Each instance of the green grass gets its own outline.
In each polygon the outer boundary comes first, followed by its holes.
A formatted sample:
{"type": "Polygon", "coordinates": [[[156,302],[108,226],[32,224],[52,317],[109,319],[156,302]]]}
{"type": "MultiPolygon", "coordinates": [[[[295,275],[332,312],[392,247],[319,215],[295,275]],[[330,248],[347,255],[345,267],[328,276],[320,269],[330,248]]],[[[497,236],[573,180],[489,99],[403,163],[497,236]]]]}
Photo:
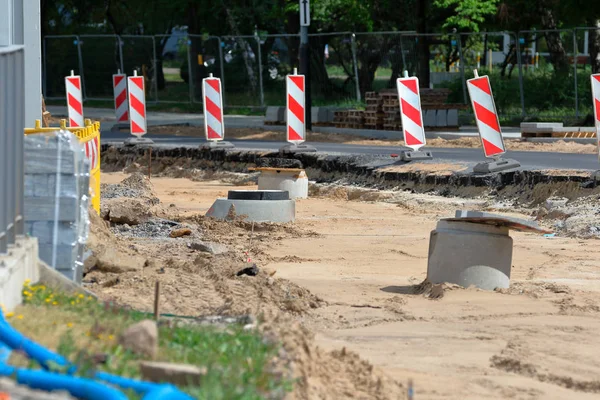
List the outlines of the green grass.
{"type": "MultiPolygon", "coordinates": [[[[15,313],[6,314],[9,322],[23,334],[60,353],[79,366],[78,374],[85,375],[95,368],[99,370],[132,378],[141,378],[138,365],[144,358],[125,349],[118,344],[119,334],[127,327],[138,321],[149,318],[147,314],[99,302],[94,299],[55,292],[43,286],[26,286],[23,291],[24,305],[19,307],[15,313]],[[93,366],[90,361],[95,354],[107,354],[109,359],[106,365],[93,366]]],[[[200,386],[188,386],[180,388],[197,399],[258,399],[275,393],[281,396],[292,388],[292,383],[272,374],[268,368],[268,364],[278,351],[278,346],[267,343],[256,330],[246,331],[240,326],[233,326],[225,331],[219,331],[213,328],[177,323],[173,319],[159,325],[159,361],[185,363],[207,368],[207,373],[200,386]]],[[[13,354],[10,361],[13,365],[30,366],[21,355],[13,354]]]]}

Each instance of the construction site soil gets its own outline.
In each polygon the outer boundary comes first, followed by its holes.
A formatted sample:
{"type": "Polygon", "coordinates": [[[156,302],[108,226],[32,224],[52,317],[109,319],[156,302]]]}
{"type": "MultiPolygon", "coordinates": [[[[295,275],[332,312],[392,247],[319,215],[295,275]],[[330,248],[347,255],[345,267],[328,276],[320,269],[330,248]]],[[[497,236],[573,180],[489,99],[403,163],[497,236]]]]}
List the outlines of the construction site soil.
{"type": "Polygon", "coordinates": [[[600,362],[595,355],[600,342],[600,275],[595,261],[600,254],[595,245],[600,233],[599,191],[587,175],[562,172],[511,172],[486,178],[459,174],[465,166],[432,164],[380,165],[371,158],[299,156],[311,179],[309,199],[297,201],[297,218],[294,224],[253,224],[234,214],[225,222],[203,217],[216,197],[225,197],[228,190],[256,188],[257,174],[247,172],[263,154],[247,152],[203,152],[187,149],[153,150],[151,182],[142,175],[148,171],[148,149],[111,147],[102,153],[103,206],[101,217],[93,215],[89,246],[95,254],[84,280],[102,298],[147,311],[151,310],[156,280],[161,282],[163,312],[192,316],[254,314],[264,335],[282,343],[282,350],[272,366],[277,371],[291,371],[298,381],[288,399],[406,399],[407,383],[413,380],[416,399],[533,399],[596,398],[600,393],[600,362]],[[452,285],[425,285],[429,234],[440,218],[451,217],[456,209],[478,210],[538,220],[542,226],[554,230],[554,236],[515,233],[511,288],[489,292],[452,285]],[[256,277],[236,274],[253,263],[260,269],[256,277]]]}

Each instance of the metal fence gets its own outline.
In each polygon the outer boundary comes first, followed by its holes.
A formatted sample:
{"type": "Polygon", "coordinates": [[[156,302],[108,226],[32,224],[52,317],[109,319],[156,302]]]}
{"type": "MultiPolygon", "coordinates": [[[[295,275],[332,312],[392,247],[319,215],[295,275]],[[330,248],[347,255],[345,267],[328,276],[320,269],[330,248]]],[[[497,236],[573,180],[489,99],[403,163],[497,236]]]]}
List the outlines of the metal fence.
{"type": "Polygon", "coordinates": [[[8,246],[14,244],[16,235],[22,235],[24,224],[23,216],[24,204],[24,182],[23,143],[25,114],[24,110],[25,106],[24,93],[25,89],[24,76],[24,46],[0,46],[0,255],[8,252],[8,246]]]}
{"type": "MultiPolygon", "coordinates": [[[[395,80],[405,69],[433,88],[440,87],[450,88],[449,102],[468,104],[465,80],[471,78],[475,68],[490,76],[500,114],[505,117],[554,117],[579,118],[592,110],[589,77],[592,70],[590,56],[590,38],[600,32],[594,28],[577,28],[568,30],[542,31],[417,34],[413,32],[326,33],[310,35],[311,92],[314,105],[352,106],[360,104],[366,92],[393,88],[395,80]],[[563,56],[562,65],[566,65],[558,79],[554,66],[559,56],[563,56]],[[565,49],[560,55],[555,50],[558,42],[565,49]]],[[[147,99],[149,103],[202,103],[201,80],[211,73],[222,79],[225,107],[260,107],[285,104],[285,76],[298,66],[300,35],[264,35],[257,33],[250,36],[231,36],[223,37],[192,35],[119,36],[103,35],[49,36],[44,38],[44,63],[43,86],[46,99],[64,99],[64,76],[74,70],[82,76],[84,100],[112,100],[111,75],[119,69],[131,76],[135,69],[147,79],[147,99]]]]}

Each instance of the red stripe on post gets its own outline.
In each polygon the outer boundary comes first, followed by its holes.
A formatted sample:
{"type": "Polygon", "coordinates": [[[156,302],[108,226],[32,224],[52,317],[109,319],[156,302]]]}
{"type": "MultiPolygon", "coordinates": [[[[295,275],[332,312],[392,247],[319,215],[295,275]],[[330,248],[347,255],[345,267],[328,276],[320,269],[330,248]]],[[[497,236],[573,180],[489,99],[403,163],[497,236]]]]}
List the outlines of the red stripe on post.
{"type": "Polygon", "coordinates": [[[70,118],[70,122],[69,126],[72,127],[79,127],[79,126],[74,120],[70,118]]]}
{"type": "Polygon", "coordinates": [[[415,94],[419,95],[418,94],[418,90],[417,83],[415,79],[410,79],[412,80],[401,80],[400,82],[415,94]]]}
{"type": "Polygon", "coordinates": [[[74,85],[78,90],[81,90],[80,83],[80,79],[77,77],[67,77],[68,81],[74,85]]]}
{"type": "Polygon", "coordinates": [[[114,86],[116,86],[126,77],[124,76],[114,76],[113,78],[114,86]]]}
{"type": "Polygon", "coordinates": [[[143,103],[134,96],[130,96],[131,106],[133,109],[141,115],[141,117],[145,118],[145,108],[143,103]]]}
{"type": "Polygon", "coordinates": [[[214,117],[221,123],[222,122],[221,113],[221,109],[211,100],[207,97],[205,97],[206,103],[206,108],[207,112],[211,114],[214,117]]]}
{"type": "Polygon", "coordinates": [[[482,106],[477,102],[473,102],[477,119],[483,123],[487,125],[499,133],[500,129],[497,117],[494,113],[482,106]]]}
{"type": "Polygon", "coordinates": [[[305,116],[304,109],[292,96],[288,94],[288,105],[289,109],[300,121],[300,122],[304,123],[305,116]]]}
{"type": "Polygon", "coordinates": [[[143,77],[133,77],[135,78],[131,78],[132,82],[142,90],[144,90],[144,88],[143,77]]]}
{"type": "Polygon", "coordinates": [[[404,133],[405,133],[405,137],[406,145],[410,146],[417,145],[422,145],[423,143],[415,137],[405,130],[404,133]]]}
{"type": "Polygon", "coordinates": [[[598,81],[600,82],[600,75],[594,75],[593,77],[598,81]]]}
{"type": "Polygon", "coordinates": [[[597,99],[595,99],[596,117],[597,121],[599,121],[600,123],[600,101],[597,99]]]}
{"type": "Polygon", "coordinates": [[[207,79],[206,82],[218,93],[220,93],[220,87],[219,80],[215,79],[207,79]]]}
{"type": "Polygon", "coordinates": [[[289,127],[288,131],[288,135],[289,139],[287,140],[303,140],[303,138],[291,127],[289,127]]]}
{"type": "Polygon", "coordinates": [[[292,81],[300,90],[304,92],[304,77],[302,76],[289,76],[292,81]]]}
{"type": "Polygon", "coordinates": [[[125,90],[118,94],[118,95],[116,99],[117,107],[119,107],[126,99],[126,92],[125,90]]]}
{"type": "Polygon", "coordinates": [[[415,123],[422,128],[422,124],[420,112],[414,107],[403,99],[401,99],[402,114],[403,113],[404,114],[415,123]]]}
{"type": "Polygon", "coordinates": [[[475,86],[486,93],[491,96],[491,91],[489,83],[487,77],[483,77],[475,79],[474,79],[468,82],[471,84],[475,86]]]}
{"type": "Polygon", "coordinates": [[[119,119],[119,122],[127,122],[128,120],[128,113],[126,110],[121,116],[119,119]]]}
{"type": "Polygon", "coordinates": [[[68,96],[68,102],[69,106],[73,108],[75,111],[81,115],[83,114],[82,105],[76,98],[69,93],[68,96]]]}
{"type": "Polygon", "coordinates": [[[493,144],[487,140],[482,138],[482,140],[484,148],[486,155],[493,155],[505,152],[500,148],[493,144]]]}
{"type": "Polygon", "coordinates": [[[131,123],[131,129],[132,133],[144,133],[144,130],[132,120],[131,123]]]}
{"type": "Polygon", "coordinates": [[[214,129],[207,125],[208,135],[208,139],[220,139],[221,137],[214,129]]]}

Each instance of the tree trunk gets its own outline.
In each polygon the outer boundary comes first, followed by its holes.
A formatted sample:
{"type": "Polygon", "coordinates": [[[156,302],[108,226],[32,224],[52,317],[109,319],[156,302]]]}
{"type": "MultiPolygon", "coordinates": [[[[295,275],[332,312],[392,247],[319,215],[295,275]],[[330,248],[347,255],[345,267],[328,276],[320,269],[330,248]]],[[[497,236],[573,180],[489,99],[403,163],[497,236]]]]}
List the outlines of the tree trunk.
{"type": "MultiPolygon", "coordinates": [[[[429,88],[430,84],[430,66],[429,62],[430,58],[429,39],[426,35],[418,37],[417,49],[419,65],[418,68],[418,76],[421,87],[429,88]]],[[[428,0],[417,0],[417,33],[427,33],[427,22],[428,0]]]]}
{"type": "MultiPolygon", "coordinates": [[[[569,66],[562,40],[559,32],[546,32],[545,35],[547,46],[550,53],[550,60],[554,67],[556,73],[567,73],[569,66]]],[[[552,11],[545,2],[541,2],[541,9],[540,11],[542,28],[546,30],[554,30],[558,28],[552,11]]]]}
{"type": "Polygon", "coordinates": [[[597,28],[589,31],[589,46],[590,62],[592,69],[592,73],[600,73],[600,19],[595,21],[591,21],[590,25],[597,28]]]}

